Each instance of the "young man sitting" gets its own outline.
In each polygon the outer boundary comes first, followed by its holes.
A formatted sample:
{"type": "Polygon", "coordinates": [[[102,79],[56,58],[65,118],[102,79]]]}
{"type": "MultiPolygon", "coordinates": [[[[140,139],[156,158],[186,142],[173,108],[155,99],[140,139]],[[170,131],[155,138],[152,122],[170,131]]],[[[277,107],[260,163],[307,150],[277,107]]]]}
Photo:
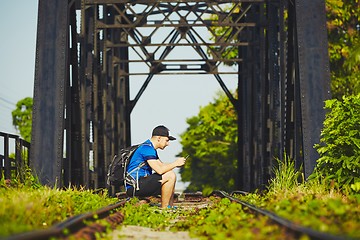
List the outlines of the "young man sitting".
{"type": "Polygon", "coordinates": [[[160,160],[157,153],[157,149],[163,150],[169,145],[171,140],[175,140],[177,139],[169,134],[169,129],[162,125],[161,125],[154,128],[152,132],[152,137],[144,142],[134,153],[128,166],[127,171],[131,177],[130,181],[127,181],[126,189],[128,196],[137,196],[141,197],[161,195],[161,208],[173,207],[175,185],[176,183],[176,175],[173,169],[184,165],[186,160],[184,157],[177,158],[173,163],[165,163],[160,160]]]}

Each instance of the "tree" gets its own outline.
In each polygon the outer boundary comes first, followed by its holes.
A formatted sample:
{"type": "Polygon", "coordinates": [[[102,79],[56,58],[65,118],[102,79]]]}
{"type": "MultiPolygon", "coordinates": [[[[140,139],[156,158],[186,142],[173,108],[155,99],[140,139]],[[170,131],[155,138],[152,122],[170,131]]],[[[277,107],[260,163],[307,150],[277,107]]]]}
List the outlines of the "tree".
{"type": "Polygon", "coordinates": [[[360,29],[359,25],[360,19],[360,0],[327,0],[326,3],[327,23],[329,47],[330,64],[331,74],[331,88],[333,97],[341,100],[343,95],[355,95],[360,93],[360,29]]]}
{"type": "Polygon", "coordinates": [[[181,143],[183,148],[180,155],[191,155],[185,165],[180,171],[182,180],[191,182],[186,191],[202,191],[205,195],[216,189],[234,190],[235,186],[235,177],[237,173],[237,115],[233,106],[227,97],[223,94],[219,93],[216,99],[205,107],[201,107],[198,115],[187,119],[188,127],[186,131],[181,134],[181,143]]]}
{"type": "Polygon", "coordinates": [[[27,97],[17,102],[16,107],[16,108],[12,113],[13,126],[19,131],[22,138],[27,141],[30,142],[31,138],[32,120],[32,115],[33,99],[29,97],[27,97]]]}

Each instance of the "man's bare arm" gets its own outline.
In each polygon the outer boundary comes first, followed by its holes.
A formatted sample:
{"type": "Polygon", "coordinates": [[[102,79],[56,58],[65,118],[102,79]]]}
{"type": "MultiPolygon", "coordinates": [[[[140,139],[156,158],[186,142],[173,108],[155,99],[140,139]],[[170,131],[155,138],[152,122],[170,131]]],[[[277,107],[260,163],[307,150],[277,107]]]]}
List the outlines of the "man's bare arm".
{"type": "Polygon", "coordinates": [[[175,168],[176,167],[184,166],[186,159],[182,157],[177,159],[174,162],[170,163],[164,163],[162,162],[158,159],[151,159],[147,160],[148,163],[153,170],[157,173],[161,175],[175,168]]]}

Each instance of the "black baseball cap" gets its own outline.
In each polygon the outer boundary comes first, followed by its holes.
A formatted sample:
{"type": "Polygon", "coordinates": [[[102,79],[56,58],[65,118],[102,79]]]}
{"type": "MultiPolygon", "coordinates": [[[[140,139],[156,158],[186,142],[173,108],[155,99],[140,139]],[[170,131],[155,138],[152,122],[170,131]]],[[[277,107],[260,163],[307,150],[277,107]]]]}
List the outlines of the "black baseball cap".
{"type": "Polygon", "coordinates": [[[158,125],[160,126],[155,127],[152,132],[152,136],[162,136],[170,138],[168,139],[171,140],[176,140],[176,138],[172,136],[170,136],[169,131],[169,129],[162,125],[158,125]]]}

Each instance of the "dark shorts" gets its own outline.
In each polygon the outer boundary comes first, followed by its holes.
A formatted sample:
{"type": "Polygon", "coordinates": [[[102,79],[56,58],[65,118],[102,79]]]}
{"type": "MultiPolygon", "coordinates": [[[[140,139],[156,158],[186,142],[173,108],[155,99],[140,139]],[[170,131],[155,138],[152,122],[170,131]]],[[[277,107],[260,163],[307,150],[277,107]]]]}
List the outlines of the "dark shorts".
{"type": "MultiPolygon", "coordinates": [[[[135,190],[135,196],[144,197],[161,195],[161,184],[162,176],[156,173],[145,177],[141,177],[139,180],[139,190],[135,190]]],[[[127,195],[129,196],[133,196],[134,192],[134,188],[130,187],[127,191],[127,195]]]]}

